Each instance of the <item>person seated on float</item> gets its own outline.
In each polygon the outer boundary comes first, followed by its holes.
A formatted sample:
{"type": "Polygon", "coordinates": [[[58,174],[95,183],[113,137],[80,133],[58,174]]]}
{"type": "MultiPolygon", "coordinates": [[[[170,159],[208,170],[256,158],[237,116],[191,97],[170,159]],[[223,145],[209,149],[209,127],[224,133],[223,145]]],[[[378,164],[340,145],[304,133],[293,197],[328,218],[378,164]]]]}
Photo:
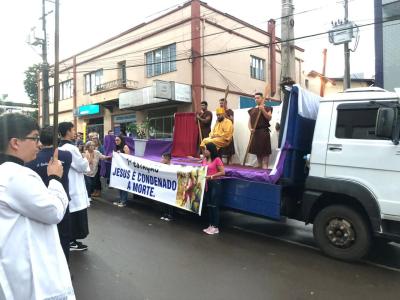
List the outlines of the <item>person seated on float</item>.
{"type": "Polygon", "coordinates": [[[226,147],[231,143],[233,135],[233,126],[232,121],[225,117],[225,112],[224,108],[219,107],[216,111],[217,117],[217,121],[213,129],[210,133],[209,137],[204,139],[203,140],[200,145],[200,149],[204,149],[206,144],[212,143],[216,146],[218,150],[226,147]]]}

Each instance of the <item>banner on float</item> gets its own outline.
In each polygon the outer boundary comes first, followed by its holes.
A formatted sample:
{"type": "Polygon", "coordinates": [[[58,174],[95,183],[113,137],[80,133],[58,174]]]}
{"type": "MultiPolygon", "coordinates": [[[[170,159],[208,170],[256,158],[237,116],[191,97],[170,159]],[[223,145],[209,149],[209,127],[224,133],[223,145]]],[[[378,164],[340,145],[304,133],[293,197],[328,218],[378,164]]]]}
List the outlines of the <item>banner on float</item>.
{"type": "Polygon", "coordinates": [[[202,205],[206,179],[207,167],[203,166],[194,167],[190,166],[168,165],[121,153],[113,152],[112,163],[110,177],[110,186],[117,189],[123,190],[180,208],[201,215],[202,205]]]}

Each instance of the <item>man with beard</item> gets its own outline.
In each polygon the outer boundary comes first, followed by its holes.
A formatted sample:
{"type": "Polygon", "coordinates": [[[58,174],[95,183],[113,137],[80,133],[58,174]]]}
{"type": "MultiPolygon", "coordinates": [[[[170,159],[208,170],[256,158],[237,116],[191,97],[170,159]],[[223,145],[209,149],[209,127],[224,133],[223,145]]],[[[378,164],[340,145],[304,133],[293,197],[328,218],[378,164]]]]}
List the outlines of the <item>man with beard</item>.
{"type": "Polygon", "coordinates": [[[269,121],[271,120],[272,116],[272,107],[265,107],[265,99],[262,93],[255,93],[254,97],[256,102],[257,107],[251,108],[248,112],[250,117],[248,125],[251,132],[254,135],[251,143],[248,152],[257,156],[258,166],[259,168],[266,169],[268,168],[269,155],[271,154],[270,125],[269,121]]]}
{"type": "MultiPolygon", "coordinates": [[[[226,157],[226,165],[229,165],[231,158],[235,153],[234,139],[232,137],[231,143],[226,147],[222,149],[221,153],[223,157],[226,157]]],[[[233,125],[234,121],[234,114],[233,110],[228,108],[227,105],[227,101],[224,97],[219,100],[219,104],[221,108],[224,108],[225,112],[225,118],[229,119],[232,123],[233,125]]]]}
{"type": "Polygon", "coordinates": [[[211,143],[215,144],[218,150],[227,146],[231,143],[232,138],[233,134],[233,125],[231,121],[225,117],[225,110],[219,106],[216,111],[217,117],[217,121],[212,131],[210,132],[209,137],[203,139],[200,145],[200,148],[204,149],[206,144],[211,143]]]}
{"type": "Polygon", "coordinates": [[[201,104],[201,112],[197,114],[197,116],[196,117],[200,125],[200,129],[201,133],[203,139],[209,136],[210,132],[211,132],[212,114],[208,109],[207,111],[208,104],[206,101],[202,101],[201,104]]]}

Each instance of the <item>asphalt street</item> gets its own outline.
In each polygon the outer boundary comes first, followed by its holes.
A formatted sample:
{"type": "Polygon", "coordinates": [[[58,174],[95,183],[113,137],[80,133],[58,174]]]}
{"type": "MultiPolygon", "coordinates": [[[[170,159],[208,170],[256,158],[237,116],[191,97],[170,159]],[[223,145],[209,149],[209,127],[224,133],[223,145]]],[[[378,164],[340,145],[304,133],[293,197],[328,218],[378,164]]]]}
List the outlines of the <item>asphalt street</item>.
{"type": "Polygon", "coordinates": [[[207,236],[201,231],[207,224],[206,218],[179,212],[173,222],[160,221],[160,209],[157,203],[145,199],[131,200],[126,208],[119,208],[111,204],[116,198],[116,190],[103,193],[103,199],[93,200],[89,212],[90,236],[84,241],[89,247],[89,251],[72,253],[70,266],[77,299],[97,299],[101,300],[128,299],[170,300],[191,299],[375,299],[383,298],[387,300],[400,298],[400,247],[396,244],[387,244],[376,247],[365,261],[357,263],[346,263],[326,257],[317,249],[312,239],[312,227],[298,222],[287,222],[279,223],[228,211],[221,213],[221,233],[217,236],[207,236]]]}

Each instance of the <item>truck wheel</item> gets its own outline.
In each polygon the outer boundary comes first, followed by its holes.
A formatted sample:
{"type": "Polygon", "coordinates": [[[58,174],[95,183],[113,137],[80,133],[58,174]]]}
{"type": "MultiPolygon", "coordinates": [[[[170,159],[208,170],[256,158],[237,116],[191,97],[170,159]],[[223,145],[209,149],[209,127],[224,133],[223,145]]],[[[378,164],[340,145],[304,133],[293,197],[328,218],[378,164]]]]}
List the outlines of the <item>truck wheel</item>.
{"type": "Polygon", "coordinates": [[[315,239],[322,251],[326,254],[335,258],[346,261],[351,261],[358,260],[365,256],[369,250],[371,242],[371,234],[367,223],[361,214],[349,207],[341,205],[333,205],[325,208],[318,213],[314,221],[313,231],[315,239]]]}

